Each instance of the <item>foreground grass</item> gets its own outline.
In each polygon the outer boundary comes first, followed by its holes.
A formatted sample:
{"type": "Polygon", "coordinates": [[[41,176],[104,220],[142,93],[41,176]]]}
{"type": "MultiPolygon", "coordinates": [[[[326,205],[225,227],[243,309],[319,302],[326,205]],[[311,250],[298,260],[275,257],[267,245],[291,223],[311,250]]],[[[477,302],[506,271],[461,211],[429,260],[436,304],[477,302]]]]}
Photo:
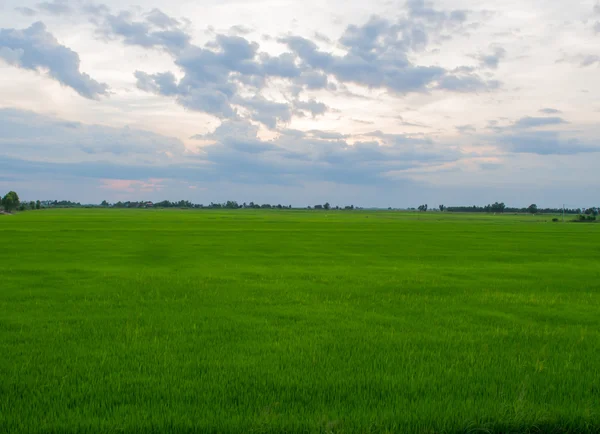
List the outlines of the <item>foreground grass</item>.
{"type": "Polygon", "coordinates": [[[257,211],[59,210],[24,213],[0,219],[2,245],[0,260],[0,432],[340,432],[600,432],[600,226],[546,223],[547,217],[420,214],[408,213],[257,211]]]}

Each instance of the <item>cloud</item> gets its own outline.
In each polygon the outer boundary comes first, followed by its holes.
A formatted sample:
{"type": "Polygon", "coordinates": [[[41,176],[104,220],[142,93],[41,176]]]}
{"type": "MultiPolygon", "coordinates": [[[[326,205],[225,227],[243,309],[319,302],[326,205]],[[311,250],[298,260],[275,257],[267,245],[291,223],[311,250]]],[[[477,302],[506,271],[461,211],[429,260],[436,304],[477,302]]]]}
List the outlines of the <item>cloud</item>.
{"type": "Polygon", "coordinates": [[[463,93],[467,93],[492,90],[499,88],[501,84],[498,80],[482,81],[478,76],[471,74],[459,76],[448,75],[440,79],[436,87],[436,88],[451,91],[463,93]]]}
{"type": "Polygon", "coordinates": [[[507,150],[514,153],[525,153],[543,155],[572,155],[582,153],[600,152],[600,148],[587,144],[576,138],[565,138],[564,133],[553,131],[538,131],[536,132],[529,132],[517,134],[510,134],[501,136],[496,140],[507,150]]]}
{"type": "Polygon", "coordinates": [[[527,116],[517,120],[514,124],[513,127],[518,129],[533,128],[546,126],[557,125],[568,123],[563,118],[557,117],[531,117],[527,116]]]}
{"type": "Polygon", "coordinates": [[[89,125],[76,122],[69,122],[56,118],[16,109],[0,109],[0,153],[17,158],[27,158],[33,154],[38,159],[66,161],[86,161],[101,158],[117,158],[121,161],[145,161],[149,163],[164,161],[166,155],[181,155],[184,150],[183,144],[177,139],[162,136],[146,131],[127,128],[115,128],[96,125],[89,125]]]}
{"type": "MultiPolygon", "coordinates": [[[[600,148],[587,140],[575,136],[575,132],[556,130],[536,130],[541,127],[555,127],[568,124],[563,118],[554,116],[542,117],[525,116],[506,126],[500,126],[497,121],[490,121],[488,128],[495,132],[491,135],[481,136],[480,139],[500,146],[503,150],[514,153],[521,153],[543,155],[572,155],[584,153],[600,152],[600,148]]],[[[555,109],[541,109],[545,113],[555,113],[555,109]]]]}
{"type": "Polygon", "coordinates": [[[52,15],[64,15],[71,14],[73,11],[66,0],[54,0],[50,2],[41,2],[36,5],[38,9],[44,12],[48,13],[52,15]]]}
{"type": "Polygon", "coordinates": [[[247,35],[253,32],[253,29],[250,28],[243,25],[235,25],[230,27],[230,32],[234,35],[243,35],[241,36],[247,35]]]}
{"type": "Polygon", "coordinates": [[[471,124],[468,124],[464,125],[460,125],[455,127],[457,131],[463,134],[468,134],[476,132],[476,128],[472,125],[471,124]]]}
{"type": "Polygon", "coordinates": [[[563,55],[563,57],[557,60],[556,63],[560,63],[567,62],[575,64],[583,68],[595,65],[596,63],[600,64],[600,56],[593,54],[576,54],[572,55],[563,55]]]}
{"type": "Polygon", "coordinates": [[[432,36],[437,36],[444,30],[451,29],[456,30],[466,19],[467,13],[463,11],[438,11],[428,6],[422,1],[408,1],[408,14],[394,22],[374,15],[363,26],[349,25],[337,43],[346,50],[346,54],[338,55],[321,51],[315,43],[299,36],[287,36],[278,40],[283,43],[303,62],[302,66],[335,76],[341,82],[349,82],[371,88],[384,88],[392,92],[402,94],[410,92],[428,92],[434,88],[462,92],[466,92],[498,88],[498,82],[488,82],[473,74],[454,73],[437,66],[422,66],[413,64],[409,59],[409,53],[425,50],[432,36]]]}
{"type": "Polygon", "coordinates": [[[272,140],[260,139],[258,125],[244,120],[225,120],[214,132],[192,137],[208,144],[199,148],[197,154],[188,153],[179,140],[140,130],[88,125],[14,109],[0,109],[0,162],[12,172],[24,174],[36,173],[51,176],[136,180],[141,181],[153,178],[183,180],[190,182],[212,182],[221,181],[248,184],[301,185],[306,182],[323,181],[350,185],[367,184],[395,184],[399,172],[409,169],[455,161],[463,157],[462,153],[421,137],[384,133],[377,131],[361,136],[348,136],[328,131],[312,130],[306,133],[293,130],[283,130],[272,140]]]}
{"type": "Polygon", "coordinates": [[[34,9],[27,7],[19,7],[15,8],[15,10],[23,15],[28,17],[32,17],[36,15],[37,13],[34,9]]]}
{"type": "Polygon", "coordinates": [[[183,25],[179,21],[172,18],[157,9],[153,9],[141,19],[137,19],[131,12],[123,11],[117,14],[105,13],[101,22],[99,31],[101,35],[108,39],[121,39],[124,44],[139,46],[145,48],[159,48],[171,53],[178,53],[190,45],[190,35],[183,29],[183,25]]]}
{"type": "Polygon", "coordinates": [[[179,21],[169,16],[160,10],[156,8],[148,12],[146,18],[148,22],[153,24],[159,28],[166,29],[177,28],[182,24],[179,21]]]}
{"type": "Polygon", "coordinates": [[[28,28],[23,30],[13,29],[0,29],[0,57],[6,62],[17,67],[44,73],[64,85],[73,89],[80,95],[89,99],[96,99],[101,96],[108,94],[108,86],[93,79],[88,74],[80,72],[80,59],[77,53],[59,43],[53,35],[47,31],[45,25],[41,22],[36,22],[28,28]]]}
{"type": "Polygon", "coordinates": [[[135,73],[138,89],[173,98],[186,108],[211,114],[221,119],[233,120],[244,115],[273,129],[280,123],[288,123],[293,116],[320,115],[328,110],[328,106],[311,98],[307,101],[300,98],[302,92],[314,90],[336,91],[346,83],[353,83],[368,88],[378,88],[401,94],[413,92],[428,93],[435,90],[459,92],[476,92],[497,89],[500,85],[499,81],[482,79],[473,71],[456,70],[450,71],[438,66],[425,66],[414,64],[410,59],[412,53],[424,50],[431,40],[444,32],[459,29],[466,19],[467,11],[437,11],[421,1],[410,1],[404,16],[396,21],[373,16],[363,26],[349,25],[336,43],[345,54],[321,51],[315,42],[296,35],[290,35],[277,39],[290,50],[275,56],[261,51],[259,44],[237,35],[244,33],[243,29],[234,29],[235,35],[218,34],[203,47],[192,44],[189,35],[178,21],[157,10],[152,11],[139,19],[128,12],[106,15],[101,30],[107,38],[120,38],[127,45],[164,49],[173,57],[175,65],[184,75],[178,82],[172,72],[151,74],[141,71],[135,73]],[[286,102],[265,97],[263,90],[277,79],[286,102]]]}
{"type": "Polygon", "coordinates": [[[506,56],[506,50],[501,47],[495,47],[492,53],[484,55],[485,54],[479,54],[478,58],[481,67],[484,67],[492,69],[497,69],[500,61],[502,59],[506,56]]]}
{"type": "Polygon", "coordinates": [[[352,184],[380,184],[393,183],[390,173],[429,164],[439,164],[460,159],[462,154],[421,138],[375,132],[359,137],[351,137],[337,133],[317,130],[305,132],[293,130],[281,130],[274,140],[262,140],[258,138],[258,128],[245,121],[226,121],[212,133],[193,137],[200,140],[213,142],[213,144],[201,148],[202,158],[220,175],[228,173],[233,180],[254,183],[262,182],[279,184],[283,183],[298,184],[308,180],[352,184]]]}
{"type": "Polygon", "coordinates": [[[549,114],[558,114],[562,113],[560,110],[552,108],[543,108],[539,110],[540,113],[549,114]]]}
{"type": "Polygon", "coordinates": [[[307,101],[302,101],[298,100],[294,101],[293,105],[294,109],[297,114],[301,112],[309,112],[313,118],[319,115],[323,114],[328,110],[328,106],[321,102],[319,102],[314,99],[311,99],[307,101]]]}
{"type": "Polygon", "coordinates": [[[288,104],[284,103],[270,101],[261,96],[257,95],[249,99],[240,98],[234,101],[249,110],[251,119],[262,123],[272,129],[276,129],[278,120],[284,123],[288,123],[291,119],[292,113],[288,104]]]}
{"type": "Polygon", "coordinates": [[[591,66],[597,63],[600,63],[600,56],[596,55],[585,55],[581,60],[580,66],[584,67],[591,66]]]}

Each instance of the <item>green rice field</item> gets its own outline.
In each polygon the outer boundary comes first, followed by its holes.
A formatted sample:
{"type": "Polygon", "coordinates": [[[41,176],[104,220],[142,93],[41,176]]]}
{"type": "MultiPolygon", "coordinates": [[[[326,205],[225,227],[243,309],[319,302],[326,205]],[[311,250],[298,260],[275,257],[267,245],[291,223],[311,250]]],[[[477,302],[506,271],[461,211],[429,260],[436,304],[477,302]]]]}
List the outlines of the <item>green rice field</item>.
{"type": "Polygon", "coordinates": [[[600,224],[552,223],[552,216],[451,214],[382,211],[218,210],[148,210],[76,209],[33,211],[0,216],[0,433],[506,433],[511,432],[600,433],[600,224]]]}

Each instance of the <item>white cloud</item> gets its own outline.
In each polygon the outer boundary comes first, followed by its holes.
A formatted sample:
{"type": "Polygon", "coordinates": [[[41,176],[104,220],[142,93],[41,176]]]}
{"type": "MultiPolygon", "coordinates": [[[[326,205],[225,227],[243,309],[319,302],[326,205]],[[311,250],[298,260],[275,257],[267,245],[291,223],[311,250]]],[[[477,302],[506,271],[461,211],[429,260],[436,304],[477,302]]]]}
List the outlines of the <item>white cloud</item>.
{"type": "MultiPolygon", "coordinates": [[[[200,6],[189,2],[156,0],[144,8],[113,0],[101,3],[54,0],[5,0],[0,18],[0,103],[3,132],[0,142],[0,157],[23,169],[54,176],[62,170],[78,179],[130,179],[136,192],[152,179],[166,179],[164,192],[182,182],[229,183],[252,193],[252,184],[268,197],[287,191],[303,198],[329,191],[346,197],[350,185],[365,201],[387,201],[371,187],[377,185],[381,191],[404,182],[429,196],[444,191],[447,179],[460,180],[457,197],[469,198],[475,185],[484,185],[491,170],[497,185],[509,187],[519,176],[507,161],[526,161],[571,185],[551,160],[568,157],[574,169],[587,167],[583,155],[597,155],[598,65],[598,5],[550,0],[542,10],[533,3],[506,3],[466,0],[409,1],[403,4],[348,2],[236,2],[209,0],[200,6]],[[200,143],[197,156],[189,153],[200,143]],[[258,13],[268,6],[270,14],[258,13]]],[[[101,184],[82,182],[91,191],[101,184]]],[[[188,188],[198,195],[210,190],[188,188]]]]}

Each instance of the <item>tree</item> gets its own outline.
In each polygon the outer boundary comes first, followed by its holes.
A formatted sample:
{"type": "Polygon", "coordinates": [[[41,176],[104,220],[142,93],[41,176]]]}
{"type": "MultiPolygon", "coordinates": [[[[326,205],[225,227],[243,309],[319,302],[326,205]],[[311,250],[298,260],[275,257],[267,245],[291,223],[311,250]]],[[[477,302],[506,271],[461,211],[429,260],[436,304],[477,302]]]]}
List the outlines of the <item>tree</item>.
{"type": "Polygon", "coordinates": [[[419,211],[426,212],[428,208],[428,205],[426,204],[422,205],[421,204],[418,208],[419,211]]]}
{"type": "Polygon", "coordinates": [[[330,209],[330,205],[327,201],[323,206],[323,207],[325,210],[329,210],[330,209]]]}
{"type": "Polygon", "coordinates": [[[9,191],[2,199],[2,204],[4,208],[7,212],[11,212],[13,210],[18,208],[20,203],[19,197],[18,196],[16,192],[12,191],[9,191]]]}
{"type": "Polygon", "coordinates": [[[439,205],[439,208],[442,213],[446,208],[445,205],[441,204],[443,205],[439,205]]]}
{"type": "Polygon", "coordinates": [[[536,204],[531,204],[527,209],[528,212],[532,214],[536,214],[538,212],[538,208],[536,204]]]}
{"type": "Polygon", "coordinates": [[[35,207],[37,210],[41,209],[41,204],[40,200],[37,200],[36,203],[35,207]]]}
{"type": "Polygon", "coordinates": [[[34,201],[30,201],[29,206],[31,210],[34,210],[35,208],[35,203],[34,201]]]}
{"type": "Polygon", "coordinates": [[[105,200],[103,200],[101,204],[101,206],[106,207],[110,206],[109,205],[109,203],[105,200]]]}

